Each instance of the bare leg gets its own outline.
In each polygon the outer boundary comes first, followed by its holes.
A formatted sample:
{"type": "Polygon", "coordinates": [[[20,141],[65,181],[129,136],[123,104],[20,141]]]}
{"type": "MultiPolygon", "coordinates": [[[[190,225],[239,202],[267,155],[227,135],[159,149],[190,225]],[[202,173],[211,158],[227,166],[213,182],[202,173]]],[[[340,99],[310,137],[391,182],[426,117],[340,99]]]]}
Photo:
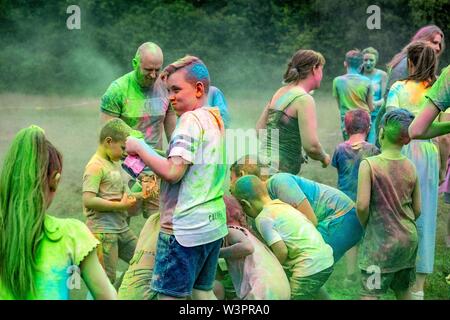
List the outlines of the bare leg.
{"type": "Polygon", "coordinates": [[[225,298],[225,291],[224,287],[220,281],[216,280],[214,282],[214,287],[213,291],[215,296],[216,296],[218,300],[224,300],[225,298]]]}
{"type": "Polygon", "coordinates": [[[424,291],[424,287],[427,274],[421,273],[417,273],[416,276],[416,280],[414,286],[412,287],[412,291],[415,292],[420,291],[424,291]]]}
{"type": "Polygon", "coordinates": [[[192,298],[194,300],[217,300],[217,298],[214,294],[213,290],[206,291],[202,290],[193,289],[192,298]]]}
{"type": "Polygon", "coordinates": [[[408,288],[408,290],[402,291],[394,291],[395,295],[398,301],[399,300],[413,300],[413,298],[411,294],[411,292],[408,288]]]}
{"type": "Polygon", "coordinates": [[[416,276],[416,281],[415,283],[411,289],[412,299],[419,300],[423,300],[424,287],[427,274],[419,273],[417,273],[416,276]]]}
{"type": "Polygon", "coordinates": [[[356,276],[358,270],[357,269],[358,246],[354,246],[346,252],[345,256],[346,262],[346,275],[351,278],[355,276],[356,276]]]}

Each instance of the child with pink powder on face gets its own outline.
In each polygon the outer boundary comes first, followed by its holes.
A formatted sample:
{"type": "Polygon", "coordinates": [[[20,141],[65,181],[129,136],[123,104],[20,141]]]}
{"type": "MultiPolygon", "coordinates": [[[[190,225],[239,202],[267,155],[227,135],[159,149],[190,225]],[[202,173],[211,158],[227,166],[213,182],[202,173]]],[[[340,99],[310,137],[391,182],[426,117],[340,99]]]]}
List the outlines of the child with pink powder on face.
{"type": "Polygon", "coordinates": [[[245,215],[239,202],[232,196],[224,196],[224,201],[226,206],[228,234],[224,239],[224,245],[220,251],[220,257],[226,260],[228,269],[238,298],[244,300],[286,300],[290,299],[290,288],[288,280],[284,271],[281,265],[275,256],[268,247],[254,236],[247,225],[245,215]]]}

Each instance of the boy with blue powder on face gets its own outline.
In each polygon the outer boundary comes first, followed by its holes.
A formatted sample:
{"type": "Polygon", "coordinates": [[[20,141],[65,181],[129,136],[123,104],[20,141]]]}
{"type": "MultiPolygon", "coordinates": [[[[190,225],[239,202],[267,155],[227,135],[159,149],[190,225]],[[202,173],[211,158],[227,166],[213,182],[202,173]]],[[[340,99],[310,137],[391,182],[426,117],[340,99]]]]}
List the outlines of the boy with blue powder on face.
{"type": "Polygon", "coordinates": [[[410,142],[408,134],[408,128],[414,117],[410,112],[404,109],[396,109],[385,114],[382,119],[379,137],[382,153],[376,156],[366,158],[360,163],[357,198],[357,209],[358,217],[365,228],[365,234],[360,246],[359,259],[359,266],[361,270],[361,293],[362,299],[377,299],[390,288],[394,290],[397,299],[413,299],[409,288],[415,283],[415,269],[418,246],[418,235],[415,221],[420,214],[421,206],[420,191],[417,172],[413,163],[401,153],[402,147],[410,142]],[[375,272],[379,275],[379,283],[375,286],[372,280],[375,272]]]}
{"type": "Polygon", "coordinates": [[[223,199],[223,186],[226,174],[224,143],[224,126],[218,108],[206,107],[206,101],[210,82],[208,70],[201,60],[192,56],[187,56],[166,67],[161,75],[167,85],[170,101],[179,118],[168,147],[167,158],[161,156],[141,140],[129,137],[126,144],[127,153],[138,155],[161,179],[160,203],[161,225],[158,241],[151,288],[158,293],[158,299],[184,299],[192,295],[192,299],[216,299],[212,291],[222,239],[227,233],[225,206],[223,199]]]}

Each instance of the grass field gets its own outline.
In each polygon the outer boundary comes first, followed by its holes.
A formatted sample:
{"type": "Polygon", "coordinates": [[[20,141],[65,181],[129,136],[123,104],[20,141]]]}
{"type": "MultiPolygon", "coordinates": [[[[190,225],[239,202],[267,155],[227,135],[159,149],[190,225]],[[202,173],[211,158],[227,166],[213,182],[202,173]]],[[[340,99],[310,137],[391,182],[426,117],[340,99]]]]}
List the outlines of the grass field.
{"type": "MultiPolygon", "coordinates": [[[[3,157],[12,138],[18,130],[31,124],[35,124],[44,128],[48,137],[62,152],[64,156],[64,165],[61,185],[49,212],[55,216],[75,218],[84,221],[82,210],[81,195],[82,176],[85,165],[96,149],[99,120],[99,100],[91,98],[44,96],[29,96],[13,94],[0,94],[0,110],[2,115],[0,119],[0,162],[3,157]]],[[[440,197],[439,203],[436,257],[434,273],[428,277],[426,288],[427,299],[450,299],[450,287],[445,282],[444,277],[450,273],[450,250],[445,247],[444,241],[447,217],[450,211],[450,205],[444,203],[440,197]]],[[[252,92],[243,97],[233,96],[233,92],[225,92],[227,97],[233,122],[232,128],[253,128],[260,113],[270,96],[271,92],[258,93],[252,92]]],[[[320,141],[328,153],[332,154],[335,147],[341,140],[338,121],[338,114],[334,99],[327,93],[318,91],[316,97],[320,141]]],[[[345,266],[342,259],[335,267],[335,271],[327,284],[327,288],[333,299],[358,299],[358,287],[350,288],[343,288],[342,282],[345,272],[345,266]]],[[[321,168],[320,164],[313,161],[302,167],[302,175],[319,182],[335,186],[337,178],[336,170],[331,167],[325,169],[321,168]]],[[[144,222],[143,217],[136,217],[132,219],[131,228],[138,235],[144,222]]],[[[80,290],[73,290],[72,299],[84,299],[86,295],[86,290],[83,286],[80,290]]],[[[121,263],[119,267],[121,271],[125,270],[127,264],[121,263]]],[[[388,294],[385,299],[392,299],[394,294],[388,294]]]]}

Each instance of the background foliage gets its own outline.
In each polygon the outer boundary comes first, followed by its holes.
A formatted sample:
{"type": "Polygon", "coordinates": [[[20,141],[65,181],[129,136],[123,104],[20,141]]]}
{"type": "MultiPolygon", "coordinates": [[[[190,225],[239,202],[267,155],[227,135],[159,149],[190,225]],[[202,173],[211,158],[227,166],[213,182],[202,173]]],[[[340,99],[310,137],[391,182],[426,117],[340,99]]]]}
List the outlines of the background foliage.
{"type": "MultiPolygon", "coordinates": [[[[131,59],[140,43],[147,41],[154,41],[163,47],[166,64],[188,53],[200,56],[210,69],[214,83],[224,89],[272,89],[280,83],[285,64],[292,54],[299,48],[310,48],[322,52],[327,60],[325,75],[327,81],[344,72],[342,64],[344,53],[350,49],[372,46],[380,50],[380,67],[406,44],[418,28],[429,23],[437,24],[449,37],[450,17],[450,0],[399,0],[395,1],[385,0],[317,0],[307,1],[285,0],[239,0],[227,1],[205,0],[168,0],[90,1],[0,0],[0,38],[2,42],[0,53],[0,91],[12,91],[30,93],[86,94],[100,96],[111,80],[131,69],[131,59]],[[81,30],[70,30],[66,29],[67,7],[76,3],[81,9],[81,30]],[[370,30],[366,28],[367,7],[374,4],[381,8],[381,30],[370,30]]],[[[449,64],[449,53],[445,52],[440,66],[449,64]]]]}

